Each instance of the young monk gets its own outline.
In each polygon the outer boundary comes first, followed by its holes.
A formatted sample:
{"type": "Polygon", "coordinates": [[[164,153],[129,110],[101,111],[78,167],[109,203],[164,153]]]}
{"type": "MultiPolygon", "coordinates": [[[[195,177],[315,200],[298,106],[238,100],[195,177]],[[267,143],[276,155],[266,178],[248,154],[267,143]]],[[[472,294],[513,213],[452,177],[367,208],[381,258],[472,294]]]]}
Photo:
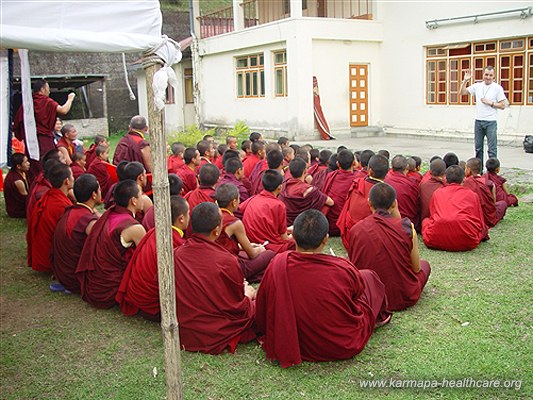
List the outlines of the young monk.
{"type": "Polygon", "coordinates": [[[86,163],[85,167],[88,171],[88,169],[95,158],[96,156],[95,151],[96,153],[96,148],[101,145],[102,146],[109,147],[109,142],[108,142],[106,137],[102,135],[97,135],[95,138],[94,142],[85,153],[86,157],[86,163]]]}
{"type": "Polygon", "coordinates": [[[431,177],[425,182],[421,183],[419,187],[420,193],[421,208],[420,217],[421,221],[430,216],[430,203],[434,192],[439,189],[445,186],[445,175],[446,167],[445,162],[439,158],[434,160],[430,164],[430,173],[431,177]]]}
{"type": "Polygon", "coordinates": [[[115,297],[125,269],[135,249],[146,233],[144,228],[135,218],[135,214],[141,210],[143,201],[142,192],[135,181],[128,179],[117,183],[113,195],[116,203],[106,211],[93,227],[86,240],[76,270],[76,274],[80,284],[80,291],[82,299],[97,308],[111,308],[116,304],[115,297]]]}
{"type": "Polygon", "coordinates": [[[224,184],[232,184],[236,186],[238,190],[240,200],[243,201],[247,200],[250,196],[250,195],[247,189],[244,185],[242,181],[243,176],[244,176],[242,163],[239,158],[233,158],[229,159],[225,161],[224,167],[224,173],[220,179],[217,186],[224,184]]]}
{"type": "Polygon", "coordinates": [[[279,197],[286,207],[287,224],[292,225],[297,216],[303,211],[310,209],[316,209],[320,210],[326,206],[330,207],[334,205],[334,201],[328,196],[320,191],[315,187],[305,182],[305,178],[308,170],[306,162],[300,158],[296,158],[289,164],[289,170],[292,176],[283,183],[283,187],[279,197]]]}
{"type": "Polygon", "coordinates": [[[72,157],[76,150],[76,146],[74,142],[77,137],[77,131],[75,127],[71,124],[65,124],[61,130],[62,138],[58,141],[57,146],[58,150],[62,153],[65,159],[67,165],[71,166],[72,162],[72,157]]]}
{"type": "Polygon", "coordinates": [[[369,269],[375,271],[385,285],[388,303],[388,309],[392,311],[399,311],[416,304],[427,281],[430,273],[430,266],[428,262],[420,259],[419,255],[417,234],[411,221],[407,218],[402,218],[399,211],[395,191],[391,186],[385,183],[378,183],[371,188],[369,195],[369,205],[373,214],[360,221],[350,229],[348,236],[348,253],[350,261],[360,269],[369,269]]]}
{"type": "Polygon", "coordinates": [[[67,196],[70,189],[72,189],[74,181],[71,168],[64,164],[58,164],[50,169],[48,178],[52,188],[47,191],[37,203],[32,212],[31,223],[28,227],[28,249],[31,249],[31,255],[28,260],[28,265],[33,269],[40,272],[51,272],[51,261],[50,256],[52,240],[55,228],[59,219],[64,212],[66,208],[72,205],[71,200],[67,196]]]}
{"type": "Polygon", "coordinates": [[[30,163],[27,156],[21,153],[14,153],[11,157],[11,168],[4,180],[4,197],[7,215],[12,218],[26,218],[26,204],[29,192],[28,181],[26,175],[30,168],[30,163]]]}
{"type": "MultiPolygon", "coordinates": [[[[358,170],[355,174],[355,179],[359,179],[368,176],[368,166],[370,159],[376,154],[371,150],[368,149],[361,152],[360,158],[361,170],[358,170]]],[[[387,157],[380,155],[383,157],[388,161],[388,157],[387,157]]]]}
{"type": "Polygon", "coordinates": [[[422,226],[422,235],[426,247],[449,251],[463,251],[475,249],[483,239],[488,238],[487,234],[488,230],[485,224],[479,197],[472,191],[462,186],[465,171],[458,166],[451,166],[446,171],[447,186],[437,190],[433,194],[430,205],[430,217],[424,220],[422,226]]]}
{"type": "Polygon", "coordinates": [[[127,164],[124,171],[125,178],[133,180],[137,183],[142,194],[141,197],[142,198],[141,209],[137,211],[135,218],[142,223],[142,219],[144,218],[144,215],[149,208],[153,206],[153,203],[149,196],[144,193],[144,189],[148,182],[146,171],[142,163],[136,161],[132,161],[127,164]]]}
{"type": "Polygon", "coordinates": [[[505,215],[507,207],[507,203],[504,201],[500,201],[496,202],[496,192],[494,184],[480,175],[482,166],[480,158],[472,158],[467,161],[465,171],[465,179],[463,185],[473,191],[479,196],[486,225],[490,228],[495,226],[505,215]]]}
{"type": "Polygon", "coordinates": [[[202,166],[207,164],[211,164],[212,160],[214,160],[215,150],[213,146],[213,141],[203,140],[198,142],[196,147],[200,155],[200,163],[196,167],[196,173],[198,174],[202,166]]]}
{"type": "Polygon", "coordinates": [[[309,361],[330,361],[350,358],[361,352],[368,341],[376,326],[380,326],[390,321],[391,315],[385,311],[387,305],[384,286],[375,272],[370,270],[359,270],[348,260],[322,253],[328,241],[329,224],[324,215],[317,210],[306,210],[295,219],[294,232],[297,245],[296,250],[278,254],[272,261],[266,271],[258,291],[257,298],[256,320],[259,331],[264,334],[263,348],[268,359],[278,360],[282,368],[300,364],[302,360],[309,361]]]}
{"type": "Polygon", "coordinates": [[[191,212],[199,204],[203,202],[215,202],[215,186],[218,181],[220,173],[219,169],[213,164],[205,164],[200,168],[199,177],[199,187],[187,193],[184,197],[188,202],[191,212]]]}
{"type": "Polygon", "coordinates": [[[493,183],[495,187],[496,193],[496,202],[501,201],[505,201],[509,207],[512,206],[518,206],[518,200],[515,195],[510,193],[508,188],[507,181],[503,176],[499,175],[500,169],[500,161],[496,158],[489,158],[485,164],[487,171],[484,177],[493,183]]]}
{"type": "Polygon", "coordinates": [[[243,166],[244,172],[245,177],[249,178],[253,170],[257,163],[266,158],[266,145],[262,140],[257,140],[252,143],[251,148],[252,154],[247,157],[243,162],[243,166]]]}
{"type": "Polygon", "coordinates": [[[279,171],[271,170],[267,170],[263,175],[262,181],[264,189],[261,193],[250,198],[241,204],[239,209],[243,214],[242,220],[249,238],[252,243],[262,243],[267,242],[265,245],[266,249],[276,252],[281,252],[295,248],[295,244],[288,233],[287,229],[286,206],[278,197],[281,191],[283,178],[279,171]]]}
{"type": "Polygon", "coordinates": [[[218,185],[215,196],[217,203],[221,210],[223,221],[223,228],[217,242],[225,248],[231,253],[238,256],[239,265],[244,275],[248,282],[259,282],[269,262],[275,255],[274,251],[266,250],[261,244],[252,244],[248,238],[244,225],[234,214],[239,205],[239,193],[236,187],[232,183],[218,185]]]}
{"type": "Polygon", "coordinates": [[[86,167],[86,157],[84,153],[79,152],[75,152],[72,156],[72,161],[71,168],[75,180],[80,176],[86,172],[85,165],[86,167]]]}
{"type": "Polygon", "coordinates": [[[327,168],[321,169],[314,174],[312,182],[313,186],[317,187],[317,189],[321,190],[323,186],[327,176],[334,171],[338,169],[337,162],[337,155],[339,154],[335,153],[331,155],[327,164],[327,168]]]}
{"type": "Polygon", "coordinates": [[[418,186],[422,180],[422,176],[419,171],[420,171],[421,160],[420,157],[414,156],[412,157],[407,159],[408,166],[407,177],[414,180],[417,184],[418,186]]]}
{"type": "Polygon", "coordinates": [[[183,183],[182,196],[195,189],[198,187],[198,182],[196,172],[196,167],[200,165],[200,154],[197,149],[192,147],[186,149],[184,153],[184,164],[175,172],[181,179],[183,183]]]}
{"type": "Polygon", "coordinates": [[[172,154],[170,154],[167,160],[167,167],[168,173],[175,173],[180,167],[184,165],[184,157],[185,147],[182,143],[178,142],[174,142],[171,146],[171,150],[172,154]]]}
{"type": "Polygon", "coordinates": [[[112,185],[112,181],[107,168],[104,163],[108,163],[109,153],[109,146],[100,145],[96,147],[95,154],[96,156],[88,169],[88,173],[93,174],[99,182],[103,197],[105,198],[110,189],[112,185]]]}
{"type": "Polygon", "coordinates": [[[287,169],[291,161],[295,158],[295,154],[294,149],[288,146],[282,149],[283,162],[283,166],[287,169]]]}
{"type": "Polygon", "coordinates": [[[55,229],[53,236],[51,252],[51,268],[55,278],[62,284],[64,288],[74,293],[80,293],[80,288],[79,283],[75,273],[80,256],[87,237],[90,233],[94,225],[100,216],[94,208],[102,203],[101,190],[95,176],[90,174],[83,174],[74,182],[74,193],[77,200],[76,204],[68,207],[60,218],[55,229]]]}
{"type": "Polygon", "coordinates": [[[191,221],[194,234],[186,243],[175,250],[174,256],[176,285],[177,315],[179,323],[180,344],[185,350],[213,354],[218,354],[227,349],[233,354],[238,343],[246,343],[257,337],[254,329],[255,289],[247,285],[238,264],[237,258],[215,242],[222,232],[222,218],[220,209],[213,203],[201,203],[192,212],[191,221]]]}
{"type": "Polygon", "coordinates": [[[258,194],[264,189],[262,183],[262,177],[265,171],[269,169],[275,170],[279,171],[284,176],[283,153],[278,149],[273,149],[268,152],[266,156],[266,160],[260,161],[256,166],[250,177],[250,181],[252,188],[251,194],[253,195],[258,194]],[[261,165],[261,168],[258,167],[261,165]]]}
{"type": "MultiPolygon", "coordinates": [[[[183,184],[180,178],[176,174],[170,173],[168,175],[170,196],[178,196],[181,192],[183,184]]],[[[155,227],[155,210],[153,205],[146,212],[143,217],[142,224],[146,231],[150,230],[150,229],[155,227]]]]}
{"type": "MultiPolygon", "coordinates": [[[[148,231],[135,250],[126,268],[115,298],[120,307],[123,314],[127,316],[138,314],[151,321],[159,322],[161,318],[159,295],[158,267],[156,245],[156,235],[155,228],[148,231]]],[[[176,249],[185,243],[183,238],[184,232],[189,223],[189,209],[186,199],[173,194],[170,198],[170,203],[172,223],[172,240],[173,248],[176,249]]]]}
{"type": "Polygon", "coordinates": [[[327,176],[321,191],[332,199],[334,203],[333,206],[326,210],[325,214],[329,223],[329,236],[340,236],[340,231],[337,225],[337,221],[342,210],[353,181],[354,177],[355,158],[353,153],[349,150],[342,150],[337,155],[337,163],[338,169],[327,176]]]}

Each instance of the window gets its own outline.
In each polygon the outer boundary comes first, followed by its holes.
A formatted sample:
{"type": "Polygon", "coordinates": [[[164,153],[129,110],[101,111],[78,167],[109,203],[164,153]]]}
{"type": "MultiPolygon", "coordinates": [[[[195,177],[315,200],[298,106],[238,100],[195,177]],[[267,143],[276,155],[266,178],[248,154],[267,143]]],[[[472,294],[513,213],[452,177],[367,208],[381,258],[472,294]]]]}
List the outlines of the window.
{"type": "Polygon", "coordinates": [[[256,54],[243,57],[238,57],[236,60],[236,70],[237,92],[237,98],[261,97],[265,96],[264,54],[256,54]]]}
{"type": "Polygon", "coordinates": [[[174,88],[169,83],[166,89],[166,99],[165,104],[175,104],[175,99],[174,88]]]}
{"type": "Polygon", "coordinates": [[[274,95],[277,97],[284,97],[288,96],[287,73],[286,50],[281,51],[273,53],[274,57],[274,95]]]}
{"type": "Polygon", "coordinates": [[[446,104],[446,60],[428,61],[427,69],[428,71],[428,93],[427,102],[430,104],[446,104]]]}
{"type": "Polygon", "coordinates": [[[184,71],[184,81],[185,99],[185,103],[188,104],[194,103],[193,90],[193,69],[191,68],[185,68],[184,71]]]}

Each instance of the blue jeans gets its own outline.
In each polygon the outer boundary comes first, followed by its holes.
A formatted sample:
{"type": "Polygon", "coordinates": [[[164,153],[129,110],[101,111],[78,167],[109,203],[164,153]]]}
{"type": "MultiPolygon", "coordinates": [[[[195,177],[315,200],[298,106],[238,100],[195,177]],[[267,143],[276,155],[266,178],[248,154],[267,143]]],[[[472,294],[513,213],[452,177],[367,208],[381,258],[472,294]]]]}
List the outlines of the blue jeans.
{"type": "Polygon", "coordinates": [[[482,169],[484,168],[483,158],[484,148],[484,141],[485,135],[487,138],[488,150],[488,154],[489,158],[497,158],[497,121],[493,121],[475,120],[475,131],[474,129],[475,137],[475,148],[476,158],[481,159],[482,169]]]}

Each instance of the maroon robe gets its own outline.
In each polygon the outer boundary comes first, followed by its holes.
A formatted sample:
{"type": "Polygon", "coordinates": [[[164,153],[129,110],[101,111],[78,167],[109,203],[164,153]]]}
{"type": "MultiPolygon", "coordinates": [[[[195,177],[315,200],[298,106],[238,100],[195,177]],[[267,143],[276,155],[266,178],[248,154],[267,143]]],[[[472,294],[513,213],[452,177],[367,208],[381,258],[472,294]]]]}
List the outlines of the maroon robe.
{"type": "Polygon", "coordinates": [[[493,172],[488,172],[483,176],[488,180],[490,180],[495,185],[496,191],[496,202],[501,201],[505,201],[507,204],[507,206],[518,206],[518,200],[516,196],[512,194],[505,192],[503,188],[503,184],[507,181],[504,177],[497,174],[493,172]]]}
{"type": "Polygon", "coordinates": [[[411,221],[406,218],[401,219],[392,217],[387,211],[377,209],[375,213],[361,221],[351,228],[348,237],[349,244],[348,249],[349,260],[360,270],[367,269],[375,271],[384,284],[388,302],[388,309],[392,311],[399,311],[416,304],[426,283],[429,276],[429,264],[423,260],[424,268],[417,273],[412,270],[411,255],[413,244],[412,239],[413,235],[411,221]]]}
{"type": "Polygon", "coordinates": [[[286,208],[287,225],[292,225],[297,216],[302,212],[311,209],[323,210],[321,209],[326,206],[327,196],[315,187],[302,181],[298,178],[291,178],[283,184],[283,188],[278,198],[285,204],[286,208]],[[304,192],[310,188],[312,189],[304,198],[304,192]]]}
{"type": "Polygon", "coordinates": [[[495,226],[504,216],[506,212],[507,204],[505,201],[495,202],[491,188],[494,185],[489,181],[487,182],[485,178],[479,175],[475,176],[470,176],[464,179],[463,185],[476,193],[479,197],[486,225],[490,228],[495,226]]]}
{"type": "Polygon", "coordinates": [[[53,235],[51,257],[51,267],[55,278],[67,289],[74,293],[79,293],[80,289],[79,282],[75,273],[77,264],[87,237],[86,232],[87,226],[93,221],[99,218],[88,206],[78,204],[67,208],[64,214],[60,217],[53,235]]]}
{"type": "Polygon", "coordinates": [[[146,172],[150,172],[150,169],[145,165],[141,150],[151,145],[144,139],[144,135],[136,131],[129,131],[119,142],[115,150],[113,161],[113,165],[118,165],[121,161],[125,160],[130,162],[135,161],[139,162],[143,164],[146,172]]]}
{"type": "Polygon", "coordinates": [[[420,202],[419,187],[417,182],[411,179],[401,172],[396,171],[392,171],[385,177],[384,182],[395,188],[398,205],[398,209],[402,217],[409,218],[413,223],[417,231],[420,231],[420,202]]]}
{"type": "Polygon", "coordinates": [[[58,148],[61,147],[65,148],[67,151],[70,158],[72,159],[72,156],[76,150],[76,147],[74,143],[69,143],[66,139],[65,137],[61,137],[58,142],[57,145],[58,148]]]}
{"type": "Polygon", "coordinates": [[[75,181],[79,176],[80,176],[86,173],[86,170],[82,167],[76,163],[75,162],[70,165],[75,181]]]}
{"type": "Polygon", "coordinates": [[[415,181],[418,186],[420,184],[423,177],[418,171],[408,171],[407,176],[407,177],[415,181]]]}
{"type": "Polygon", "coordinates": [[[203,156],[201,157],[200,158],[200,165],[197,166],[195,170],[196,174],[198,175],[201,168],[203,166],[207,164],[211,164],[211,161],[207,158],[203,156]]]}
{"type": "Polygon", "coordinates": [[[479,197],[469,189],[454,183],[437,190],[433,194],[430,205],[430,217],[425,219],[422,224],[422,234],[426,247],[449,251],[463,251],[475,249],[483,238],[487,236],[488,229],[485,224],[479,197]]]}
{"type": "Polygon", "coordinates": [[[96,157],[91,164],[87,171],[89,173],[94,175],[99,183],[103,198],[106,197],[112,185],[111,177],[104,162],[98,157],[96,157]]]}
{"type": "Polygon", "coordinates": [[[38,200],[43,196],[45,192],[49,190],[52,187],[49,181],[44,177],[44,173],[41,172],[34,180],[30,186],[29,194],[27,199],[26,206],[26,216],[30,217],[33,209],[38,200]]]}
{"type": "Polygon", "coordinates": [[[428,181],[431,177],[432,176],[430,171],[425,171],[427,172],[423,175],[421,180],[419,184],[420,185],[428,181]]]}
{"type": "Polygon", "coordinates": [[[233,354],[238,343],[253,340],[256,336],[254,326],[255,303],[244,295],[244,277],[238,265],[237,258],[221,246],[201,235],[195,233],[186,243],[176,249],[174,255],[177,310],[179,326],[180,343],[183,348],[188,351],[216,354],[223,352],[227,348],[233,354]]]}
{"type": "MultiPolygon", "coordinates": [[[[317,173],[323,170],[328,168],[328,166],[324,164],[317,163],[309,167],[308,172],[309,175],[313,176],[313,179],[317,173]]],[[[313,181],[314,183],[314,178],[313,181]]]]}
{"type": "Polygon", "coordinates": [[[122,246],[120,238],[122,231],[139,223],[127,208],[114,205],[104,213],[94,226],[84,245],[76,270],[76,274],[80,284],[80,291],[82,299],[97,308],[111,308],[116,304],[115,297],[124,272],[135,248],[134,244],[127,248],[122,246]]]}
{"type": "Polygon", "coordinates": [[[287,233],[287,227],[286,208],[285,204],[270,192],[263,190],[260,194],[253,196],[241,204],[239,209],[243,214],[243,222],[247,235],[251,242],[261,244],[266,241],[270,242],[264,247],[278,253],[283,251],[295,249],[295,241],[282,239],[281,235],[287,233]]]}
{"type": "Polygon", "coordinates": [[[246,158],[243,162],[243,168],[244,176],[248,178],[250,178],[250,176],[255,166],[262,159],[256,154],[252,154],[246,158]]]}
{"type": "Polygon", "coordinates": [[[29,194],[22,195],[14,182],[20,181],[23,182],[27,193],[29,193],[28,181],[25,176],[20,173],[15,167],[12,167],[4,179],[3,190],[7,215],[12,218],[26,218],[26,205],[29,194]]]}
{"type": "Polygon", "coordinates": [[[66,208],[72,205],[71,201],[60,189],[50,188],[37,203],[32,213],[31,223],[28,227],[29,236],[28,249],[31,249],[31,255],[28,260],[28,264],[32,269],[42,272],[51,272],[51,259],[50,255],[53,235],[58,221],[65,211],[66,208]]]}
{"type": "Polygon", "coordinates": [[[249,178],[252,188],[250,194],[253,195],[260,193],[264,188],[262,182],[262,178],[265,171],[269,169],[268,165],[266,160],[260,160],[256,165],[250,175],[249,178]]]}
{"type": "Polygon", "coordinates": [[[313,175],[312,185],[316,187],[319,190],[321,190],[327,177],[334,170],[328,169],[330,168],[327,168],[323,169],[319,170],[321,171],[316,172],[314,176],[313,175]]]}
{"type": "Polygon", "coordinates": [[[340,231],[336,224],[345,203],[347,196],[352,184],[354,177],[353,171],[339,169],[327,175],[326,179],[322,187],[321,191],[326,195],[333,199],[334,205],[325,211],[327,211],[326,215],[329,225],[329,236],[340,236],[340,231]]]}
{"type": "Polygon", "coordinates": [[[363,169],[362,169],[355,171],[355,174],[354,179],[357,180],[362,178],[366,178],[368,175],[368,170],[369,169],[365,168],[363,169]]]}
{"type": "Polygon", "coordinates": [[[279,360],[282,368],[299,364],[303,361],[329,361],[350,358],[361,352],[372,334],[378,315],[385,311],[386,301],[384,286],[373,271],[360,271],[351,263],[345,259],[323,254],[307,254],[291,251],[277,255],[272,261],[266,271],[257,294],[256,322],[259,331],[265,335],[263,346],[268,359],[279,360]]]}
{"type": "Polygon", "coordinates": [[[247,200],[250,196],[250,194],[246,188],[242,181],[237,179],[234,174],[226,173],[224,173],[217,184],[217,187],[223,184],[227,184],[230,183],[236,186],[239,192],[239,196],[240,202],[243,202],[247,200]]]}
{"type": "MultiPolygon", "coordinates": [[[[156,239],[156,234],[155,229],[151,229],[145,235],[133,254],[127,266],[123,276],[115,298],[121,309],[123,314],[127,316],[136,315],[140,310],[142,315],[148,315],[148,319],[153,320],[160,320],[160,311],[158,269],[156,239]]],[[[174,250],[185,243],[178,231],[172,228],[172,241],[174,250]]]]}
{"type": "Polygon", "coordinates": [[[85,152],[86,160],[86,162],[85,169],[86,167],[87,171],[91,164],[94,160],[96,156],[96,155],[95,151],[97,146],[93,143],[85,152]]]}
{"type": "Polygon", "coordinates": [[[215,189],[209,186],[201,185],[196,189],[188,193],[183,197],[188,201],[190,213],[192,213],[193,209],[199,204],[203,202],[210,202],[215,203],[215,189]]]}
{"type": "Polygon", "coordinates": [[[146,231],[147,231],[155,227],[155,210],[154,206],[151,206],[144,214],[144,216],[142,220],[142,224],[146,231]]]}
{"type": "Polygon", "coordinates": [[[176,173],[181,179],[183,183],[181,194],[183,197],[189,192],[195,190],[198,186],[198,181],[197,176],[195,171],[190,168],[187,164],[183,164],[176,172],[176,173]]]}
{"type": "Polygon", "coordinates": [[[436,178],[432,176],[425,182],[420,184],[419,188],[420,194],[420,203],[421,207],[420,218],[421,221],[430,216],[430,204],[433,193],[438,189],[445,186],[444,180],[436,178]]]}
{"type": "Polygon", "coordinates": [[[168,157],[167,162],[167,169],[168,173],[178,173],[176,172],[181,166],[185,165],[182,157],[172,154],[168,157]]]}

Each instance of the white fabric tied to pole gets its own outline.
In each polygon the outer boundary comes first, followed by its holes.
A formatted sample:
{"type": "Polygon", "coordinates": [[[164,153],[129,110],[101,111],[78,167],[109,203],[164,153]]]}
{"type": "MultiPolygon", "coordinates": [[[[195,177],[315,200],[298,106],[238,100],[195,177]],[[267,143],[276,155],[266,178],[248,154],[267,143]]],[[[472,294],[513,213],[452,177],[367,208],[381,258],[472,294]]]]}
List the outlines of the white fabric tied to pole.
{"type": "Polygon", "coordinates": [[[31,159],[36,160],[40,160],[39,147],[37,137],[35,117],[34,112],[32,92],[30,76],[30,71],[28,54],[28,50],[24,49],[19,49],[18,52],[21,64],[21,80],[23,112],[25,135],[25,140],[28,152],[31,159]]]}

